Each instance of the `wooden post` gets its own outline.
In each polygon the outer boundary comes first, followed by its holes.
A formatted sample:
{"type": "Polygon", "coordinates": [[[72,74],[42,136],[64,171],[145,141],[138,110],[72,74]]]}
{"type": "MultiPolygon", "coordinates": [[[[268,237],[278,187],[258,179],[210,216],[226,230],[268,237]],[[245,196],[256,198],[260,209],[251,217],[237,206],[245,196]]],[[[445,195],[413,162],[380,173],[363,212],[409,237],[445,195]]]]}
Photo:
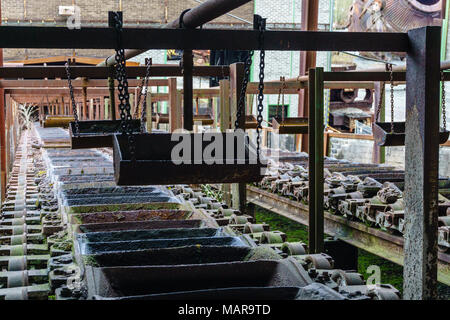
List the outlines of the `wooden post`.
{"type": "Polygon", "coordinates": [[[116,111],[115,113],[116,108],[115,103],[115,93],[114,78],[112,77],[108,77],[109,95],[110,110],[111,118],[112,120],[116,120],[116,111]]]}
{"type": "Polygon", "coordinates": [[[404,266],[404,298],[412,300],[428,300],[437,298],[437,238],[438,216],[438,175],[439,153],[439,113],[440,49],[441,27],[425,27],[419,29],[415,29],[408,32],[410,47],[407,58],[406,85],[406,120],[405,143],[405,186],[404,197],[405,201],[404,266]]]}
{"type": "Polygon", "coordinates": [[[136,110],[135,107],[135,103],[134,94],[129,94],[130,111],[132,117],[134,117],[135,111],[136,110]]]}
{"type": "Polygon", "coordinates": [[[12,164],[13,155],[11,155],[11,135],[10,137],[11,131],[10,132],[11,122],[11,117],[12,119],[11,110],[11,101],[10,94],[6,94],[5,97],[5,120],[6,126],[5,124],[6,148],[6,181],[10,180],[9,179],[9,176],[12,164]]]}
{"type": "Polygon", "coordinates": [[[89,104],[89,120],[94,120],[94,104],[93,99],[90,99],[89,104]]]}
{"type": "Polygon", "coordinates": [[[88,82],[86,78],[83,78],[82,84],[83,100],[83,120],[86,120],[88,116],[87,109],[87,82],[88,82]]]}
{"type": "MultiPolygon", "coordinates": [[[[220,88],[220,107],[219,105],[220,111],[220,120],[219,120],[221,132],[225,132],[231,128],[230,107],[230,80],[219,80],[220,88]]],[[[223,191],[225,203],[230,207],[232,206],[231,196],[230,192],[231,192],[231,184],[222,184],[221,189],[223,191]]]]}
{"type": "Polygon", "coordinates": [[[147,92],[146,111],[146,129],[148,133],[151,133],[152,131],[152,103],[151,86],[147,87],[148,92],[147,92]]]}
{"type": "MultiPolygon", "coordinates": [[[[5,120],[4,107],[5,93],[4,88],[0,88],[0,170],[1,200],[2,204],[5,198],[6,188],[6,141],[5,120]]],[[[3,66],[3,48],[0,48],[0,66],[3,66]]],[[[1,1],[0,3],[0,17],[1,15],[1,1]]],[[[1,25],[1,18],[0,23],[1,25]]]]}
{"type": "MultiPolygon", "coordinates": [[[[375,82],[374,87],[375,87],[374,92],[375,92],[374,96],[375,100],[375,112],[373,122],[378,122],[376,121],[385,122],[385,95],[383,94],[382,98],[380,114],[378,119],[376,119],[378,106],[379,104],[381,92],[385,92],[385,82],[375,82]]],[[[373,150],[373,159],[372,159],[374,163],[385,163],[385,147],[381,147],[374,143],[373,150]]]]}
{"type": "Polygon", "coordinates": [[[192,50],[183,50],[182,64],[183,70],[183,123],[184,130],[193,131],[193,76],[192,72],[193,68],[193,55],[192,50]]]}
{"type": "Polygon", "coordinates": [[[323,68],[309,69],[309,128],[309,166],[308,170],[309,176],[309,188],[308,192],[309,196],[309,226],[308,230],[309,234],[309,253],[319,253],[324,251],[324,222],[323,201],[324,185],[323,171],[324,167],[323,152],[323,143],[324,138],[323,97],[324,90],[323,73],[323,68]]]}
{"type": "Polygon", "coordinates": [[[105,120],[105,107],[104,109],[105,102],[105,98],[103,95],[100,99],[99,106],[99,112],[100,110],[99,119],[101,120],[105,120]]]}
{"type": "Polygon", "coordinates": [[[102,119],[107,120],[109,120],[110,115],[109,112],[110,114],[109,110],[110,112],[109,105],[109,100],[111,99],[107,98],[104,98],[104,118],[102,119]]]}
{"type": "Polygon", "coordinates": [[[182,110],[180,109],[181,105],[179,101],[177,89],[177,78],[168,78],[169,104],[169,121],[170,133],[177,129],[182,129],[182,110]]]}
{"type": "MultiPolygon", "coordinates": [[[[232,109],[237,110],[237,106],[241,95],[241,89],[245,74],[244,73],[244,63],[235,63],[230,66],[230,85],[231,103],[232,109]]],[[[232,192],[232,199],[233,207],[239,210],[243,213],[247,212],[246,211],[246,183],[240,183],[236,184],[232,184],[231,188],[232,192]]],[[[239,120],[238,128],[244,130],[245,130],[245,122],[246,110],[245,106],[242,111],[242,114],[239,120]]],[[[236,112],[232,112],[232,126],[234,126],[234,122],[236,119],[236,112]]]]}

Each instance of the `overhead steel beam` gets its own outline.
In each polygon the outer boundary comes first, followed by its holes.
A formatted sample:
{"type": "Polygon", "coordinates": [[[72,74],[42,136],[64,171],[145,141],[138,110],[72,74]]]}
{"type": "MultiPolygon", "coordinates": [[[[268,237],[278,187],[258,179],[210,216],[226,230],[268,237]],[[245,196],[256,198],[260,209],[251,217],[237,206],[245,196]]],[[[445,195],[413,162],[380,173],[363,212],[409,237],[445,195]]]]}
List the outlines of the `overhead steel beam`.
{"type": "MultiPolygon", "coordinates": [[[[183,14],[183,24],[185,28],[196,28],[237,8],[251,1],[252,0],[209,0],[183,14]]],[[[146,51],[144,50],[125,50],[125,59],[127,60],[146,51]]],[[[98,65],[100,66],[111,66],[116,63],[114,54],[98,65]]],[[[178,18],[173,21],[163,26],[162,28],[178,28],[180,25],[180,20],[178,18]]]]}
{"type": "MultiPolygon", "coordinates": [[[[336,32],[302,31],[264,31],[264,50],[289,51],[353,51],[406,52],[409,48],[407,33],[336,32]]],[[[137,49],[192,49],[219,50],[223,49],[238,50],[256,50],[260,48],[259,42],[260,32],[256,30],[165,29],[124,28],[123,33],[123,47],[137,49]]],[[[116,46],[115,32],[109,28],[85,28],[72,30],[61,27],[21,27],[1,26],[0,31],[0,47],[7,48],[31,48],[62,49],[66,48],[79,49],[110,49],[116,46]]]]}
{"type": "MultiPolygon", "coordinates": [[[[68,88],[68,84],[67,80],[57,80],[53,79],[45,80],[0,80],[0,88],[10,89],[13,88],[43,88],[47,87],[68,88]]],[[[108,87],[108,79],[100,80],[95,79],[93,80],[88,80],[87,84],[90,88],[97,87],[108,87]]],[[[165,79],[148,79],[148,86],[167,86],[169,82],[165,79]]],[[[129,79],[127,84],[131,87],[137,87],[141,85],[142,80],[133,79],[129,79]]],[[[81,80],[72,80],[72,87],[83,87],[83,81],[81,80]]],[[[117,86],[117,80],[116,83],[117,86]]]]}
{"type": "MultiPolygon", "coordinates": [[[[65,66],[30,66],[28,67],[0,67],[0,78],[9,79],[21,78],[26,79],[39,79],[46,78],[53,79],[58,78],[65,79],[67,76],[65,66]]],[[[105,79],[112,75],[109,67],[85,66],[71,66],[70,71],[72,78],[84,77],[92,79],[105,79]]],[[[229,66],[195,66],[193,69],[193,76],[229,76],[229,66]]],[[[182,77],[182,69],[178,66],[152,66],[150,70],[151,77],[182,77]]],[[[138,67],[132,66],[127,68],[127,74],[129,78],[144,77],[146,74],[146,66],[140,66],[138,67]]]]}

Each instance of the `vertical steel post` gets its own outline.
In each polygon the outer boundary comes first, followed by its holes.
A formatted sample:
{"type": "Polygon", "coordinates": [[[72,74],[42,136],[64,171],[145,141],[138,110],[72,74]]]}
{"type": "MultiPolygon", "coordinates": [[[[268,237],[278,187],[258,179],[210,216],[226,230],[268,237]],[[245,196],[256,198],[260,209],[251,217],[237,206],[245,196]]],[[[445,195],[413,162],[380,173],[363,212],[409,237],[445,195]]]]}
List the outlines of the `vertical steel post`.
{"type": "MultiPolygon", "coordinates": [[[[220,128],[221,132],[225,132],[231,128],[230,105],[230,80],[219,80],[220,90],[220,102],[219,100],[220,108],[220,128]]],[[[231,184],[222,184],[221,189],[223,192],[223,198],[226,204],[230,207],[232,206],[232,201],[230,192],[231,190],[231,184]]]]}
{"type": "MultiPolygon", "coordinates": [[[[237,110],[241,94],[241,90],[245,75],[244,69],[244,63],[235,63],[230,66],[230,83],[231,103],[234,107],[234,110],[237,110]]],[[[246,183],[238,183],[236,184],[232,184],[231,188],[232,196],[233,207],[240,210],[243,214],[246,210],[246,183]]],[[[242,114],[239,120],[238,128],[244,130],[245,130],[245,126],[246,108],[244,107],[242,114]]],[[[234,122],[236,119],[236,114],[231,114],[232,123],[232,127],[234,127],[234,122]]]]}
{"type": "Polygon", "coordinates": [[[192,50],[184,50],[182,59],[183,81],[183,105],[184,103],[183,112],[184,118],[183,125],[185,130],[192,131],[193,129],[193,67],[193,57],[192,50]]]}
{"type": "MultiPolygon", "coordinates": [[[[382,92],[385,92],[385,82],[374,82],[374,90],[375,110],[375,114],[373,118],[373,122],[385,122],[385,94],[381,95],[382,92]],[[380,114],[377,120],[377,107],[378,109],[380,99],[382,99],[381,103],[381,107],[380,114]]],[[[375,163],[385,163],[385,147],[381,147],[374,143],[373,148],[373,154],[372,161],[375,163]]]]}
{"type": "Polygon", "coordinates": [[[408,32],[410,47],[408,52],[406,78],[407,83],[406,96],[405,173],[405,220],[404,267],[404,298],[413,300],[436,299],[437,295],[437,242],[438,208],[438,171],[439,149],[439,96],[441,27],[425,27],[419,29],[415,29],[408,32]]]}
{"type": "MultiPolygon", "coordinates": [[[[83,102],[83,120],[87,120],[88,118],[88,109],[87,92],[87,79],[85,78],[83,78],[82,83],[83,102]]],[[[92,120],[91,118],[90,120],[92,120]]]]}
{"type": "Polygon", "coordinates": [[[182,110],[179,110],[179,105],[177,87],[177,78],[169,78],[168,81],[169,104],[169,112],[168,110],[169,118],[169,123],[170,133],[177,129],[182,129],[182,119],[181,114],[182,110]]]}
{"type": "Polygon", "coordinates": [[[110,106],[111,118],[112,120],[116,120],[116,115],[115,108],[116,110],[115,103],[115,87],[114,78],[112,77],[108,77],[109,95],[109,102],[110,106]]]}
{"type": "Polygon", "coordinates": [[[309,196],[309,252],[314,253],[323,252],[324,248],[324,223],[323,200],[323,181],[324,183],[323,172],[324,165],[323,158],[324,138],[323,95],[324,91],[323,68],[309,69],[309,149],[309,188],[308,192],[309,196]]]}

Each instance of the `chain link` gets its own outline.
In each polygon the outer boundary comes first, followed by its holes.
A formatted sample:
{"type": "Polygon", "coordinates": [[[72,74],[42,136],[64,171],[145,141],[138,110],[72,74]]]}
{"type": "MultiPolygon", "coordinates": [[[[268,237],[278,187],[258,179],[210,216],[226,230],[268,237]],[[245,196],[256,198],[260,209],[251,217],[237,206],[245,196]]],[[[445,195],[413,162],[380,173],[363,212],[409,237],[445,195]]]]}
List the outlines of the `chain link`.
{"type": "Polygon", "coordinates": [[[120,116],[121,120],[120,128],[122,134],[128,137],[128,140],[130,156],[131,161],[135,162],[135,138],[133,132],[131,109],[129,101],[128,83],[126,69],[126,61],[123,47],[122,46],[122,30],[123,24],[119,17],[118,13],[114,13],[114,17],[115,23],[114,27],[117,34],[117,45],[115,58],[116,64],[116,78],[118,81],[118,91],[120,116]]]}
{"type": "Polygon", "coordinates": [[[381,85],[380,96],[379,95],[379,100],[376,112],[375,122],[381,121],[380,120],[380,115],[383,102],[384,95],[385,91],[385,83],[384,81],[381,85]]]}
{"type": "MultiPolygon", "coordinates": [[[[146,74],[144,78],[143,76],[139,89],[139,94],[137,98],[136,108],[134,114],[134,118],[137,119],[139,114],[139,112],[140,102],[143,95],[142,92],[144,90],[144,86],[147,89],[148,80],[150,73],[151,63],[149,58],[146,62],[146,74]]],[[[144,92],[144,98],[145,96],[147,91],[146,89],[144,92]]]]}
{"type": "Polygon", "coordinates": [[[70,71],[68,62],[66,62],[65,65],[66,72],[67,76],[69,89],[72,106],[74,118],[75,120],[75,135],[79,135],[79,120],[78,116],[76,103],[75,101],[73,88],[72,84],[70,71]]]}
{"type": "Polygon", "coordinates": [[[236,131],[239,127],[240,121],[244,112],[245,106],[246,93],[249,80],[250,76],[250,70],[254,53],[254,51],[249,51],[248,56],[245,62],[244,71],[244,77],[240,95],[237,111],[235,123],[235,129],[236,131]]]}
{"type": "Polygon", "coordinates": [[[259,36],[260,56],[260,66],[258,92],[258,99],[257,112],[258,110],[257,119],[257,129],[256,127],[257,135],[256,139],[257,143],[257,158],[259,162],[260,156],[261,135],[262,127],[263,115],[262,115],[264,108],[263,102],[264,98],[264,79],[265,59],[264,40],[265,20],[260,18],[260,20],[258,28],[260,32],[259,36]]]}
{"type": "Polygon", "coordinates": [[[393,66],[394,65],[390,64],[388,65],[388,69],[390,73],[390,95],[391,113],[391,133],[394,133],[394,91],[393,72],[393,66]]]}
{"type": "Polygon", "coordinates": [[[445,86],[444,71],[441,71],[441,77],[442,101],[442,111],[443,125],[444,133],[446,130],[446,97],[445,86]]]}

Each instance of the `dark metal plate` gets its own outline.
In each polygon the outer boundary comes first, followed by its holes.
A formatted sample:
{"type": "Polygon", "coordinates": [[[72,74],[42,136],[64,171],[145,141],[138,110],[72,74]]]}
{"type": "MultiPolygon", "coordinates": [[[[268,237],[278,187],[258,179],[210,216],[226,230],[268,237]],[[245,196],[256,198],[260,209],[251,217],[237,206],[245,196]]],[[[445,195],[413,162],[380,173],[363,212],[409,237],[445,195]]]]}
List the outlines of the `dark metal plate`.
{"type": "Polygon", "coordinates": [[[280,134],[308,134],[308,118],[300,117],[286,117],[283,122],[282,117],[274,117],[272,121],[272,125],[273,129],[278,130],[280,134]]]}
{"type": "MultiPolygon", "coordinates": [[[[394,122],[394,133],[391,133],[391,122],[375,122],[373,125],[373,134],[375,143],[380,146],[405,146],[405,122],[394,122]]],[[[444,131],[441,127],[441,131],[439,137],[439,143],[442,144],[448,140],[450,133],[449,131],[444,131]]]]}
{"type": "MultiPolygon", "coordinates": [[[[116,133],[120,132],[120,128],[121,120],[99,120],[95,121],[79,121],[79,134],[75,135],[75,122],[71,122],[69,126],[69,132],[71,140],[71,145],[72,149],[96,148],[111,147],[113,146],[112,140],[112,136],[116,133]]],[[[141,124],[140,120],[132,120],[133,132],[139,133],[141,124]]]]}

